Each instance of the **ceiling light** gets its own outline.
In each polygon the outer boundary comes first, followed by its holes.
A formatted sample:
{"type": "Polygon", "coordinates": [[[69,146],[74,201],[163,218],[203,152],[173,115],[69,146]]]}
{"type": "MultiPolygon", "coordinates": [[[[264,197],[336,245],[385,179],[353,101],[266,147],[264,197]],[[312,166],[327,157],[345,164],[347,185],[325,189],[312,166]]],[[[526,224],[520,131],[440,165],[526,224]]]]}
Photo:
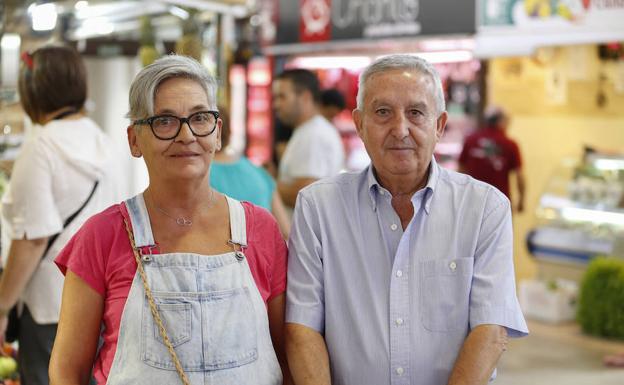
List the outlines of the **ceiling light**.
{"type": "Polygon", "coordinates": [[[186,20],[190,17],[189,12],[179,7],[175,6],[171,6],[170,8],[169,6],[169,12],[173,15],[178,17],[184,20],[186,20]]]}
{"type": "Polygon", "coordinates": [[[74,8],[78,11],[88,8],[89,4],[88,5],[88,1],[81,0],[76,2],[74,8]]]}
{"type": "Polygon", "coordinates": [[[54,29],[56,25],[57,17],[56,7],[55,4],[49,3],[37,5],[31,10],[32,23],[32,27],[34,31],[49,31],[54,29]]]}
{"type": "Polygon", "coordinates": [[[371,60],[369,57],[363,56],[311,56],[307,57],[303,56],[294,59],[290,64],[293,68],[320,69],[324,69],[343,68],[352,70],[356,70],[364,68],[370,64],[371,60]]]}

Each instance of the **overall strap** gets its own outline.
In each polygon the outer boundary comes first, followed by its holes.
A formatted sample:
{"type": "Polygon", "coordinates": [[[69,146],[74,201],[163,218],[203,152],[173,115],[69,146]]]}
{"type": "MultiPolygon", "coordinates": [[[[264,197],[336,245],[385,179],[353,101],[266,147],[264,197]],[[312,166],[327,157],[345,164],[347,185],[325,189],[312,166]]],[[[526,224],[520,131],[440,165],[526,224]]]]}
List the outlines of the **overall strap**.
{"type": "Polygon", "coordinates": [[[231,238],[229,243],[240,246],[240,249],[243,249],[247,247],[246,227],[246,221],[244,208],[241,202],[226,196],[229,208],[230,222],[230,226],[231,238]]]}
{"type": "Polygon", "coordinates": [[[142,192],[141,193],[125,201],[126,206],[129,214],[136,247],[141,251],[141,254],[151,254],[150,250],[156,246],[154,240],[148,213],[142,192]]]}

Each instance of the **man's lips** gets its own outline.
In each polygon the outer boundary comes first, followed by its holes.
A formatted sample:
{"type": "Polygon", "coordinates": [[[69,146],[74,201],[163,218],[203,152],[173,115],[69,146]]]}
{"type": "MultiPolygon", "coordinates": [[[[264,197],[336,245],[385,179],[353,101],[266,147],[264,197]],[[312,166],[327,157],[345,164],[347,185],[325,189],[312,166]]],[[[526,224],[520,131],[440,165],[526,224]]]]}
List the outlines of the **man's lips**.
{"type": "Polygon", "coordinates": [[[416,150],[412,147],[389,147],[388,150],[397,151],[412,150],[416,150]]]}

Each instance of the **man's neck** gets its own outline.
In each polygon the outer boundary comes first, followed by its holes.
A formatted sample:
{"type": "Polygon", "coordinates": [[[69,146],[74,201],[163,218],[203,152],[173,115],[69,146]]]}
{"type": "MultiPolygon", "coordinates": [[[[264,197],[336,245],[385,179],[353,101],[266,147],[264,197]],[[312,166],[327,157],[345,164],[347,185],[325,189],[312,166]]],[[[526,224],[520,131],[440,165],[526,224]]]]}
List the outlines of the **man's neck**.
{"type": "Polygon", "coordinates": [[[300,118],[296,124],[295,127],[296,128],[300,127],[315,117],[319,113],[315,110],[310,110],[312,111],[307,111],[301,114],[300,118]]]}
{"type": "Polygon", "coordinates": [[[396,176],[392,175],[381,176],[374,168],[373,171],[375,176],[379,184],[390,192],[393,197],[398,197],[405,196],[411,198],[412,195],[427,185],[431,163],[425,170],[424,172],[417,173],[411,176],[399,175],[396,176]]]}

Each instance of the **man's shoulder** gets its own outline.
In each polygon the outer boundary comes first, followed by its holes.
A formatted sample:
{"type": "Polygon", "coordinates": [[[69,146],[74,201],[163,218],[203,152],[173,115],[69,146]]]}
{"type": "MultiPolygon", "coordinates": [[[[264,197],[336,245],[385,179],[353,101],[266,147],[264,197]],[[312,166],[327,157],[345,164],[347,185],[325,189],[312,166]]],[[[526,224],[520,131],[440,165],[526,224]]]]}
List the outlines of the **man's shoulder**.
{"type": "Polygon", "coordinates": [[[365,176],[365,171],[359,171],[355,172],[346,172],[330,177],[320,179],[302,189],[300,193],[304,198],[318,201],[329,200],[338,195],[353,193],[353,194],[357,193],[362,181],[365,176]]]}
{"type": "Polygon", "coordinates": [[[453,194],[457,194],[464,195],[466,199],[491,200],[498,204],[503,203],[508,200],[505,195],[492,185],[476,179],[469,175],[455,171],[440,167],[440,174],[438,184],[438,188],[453,194]]]}

